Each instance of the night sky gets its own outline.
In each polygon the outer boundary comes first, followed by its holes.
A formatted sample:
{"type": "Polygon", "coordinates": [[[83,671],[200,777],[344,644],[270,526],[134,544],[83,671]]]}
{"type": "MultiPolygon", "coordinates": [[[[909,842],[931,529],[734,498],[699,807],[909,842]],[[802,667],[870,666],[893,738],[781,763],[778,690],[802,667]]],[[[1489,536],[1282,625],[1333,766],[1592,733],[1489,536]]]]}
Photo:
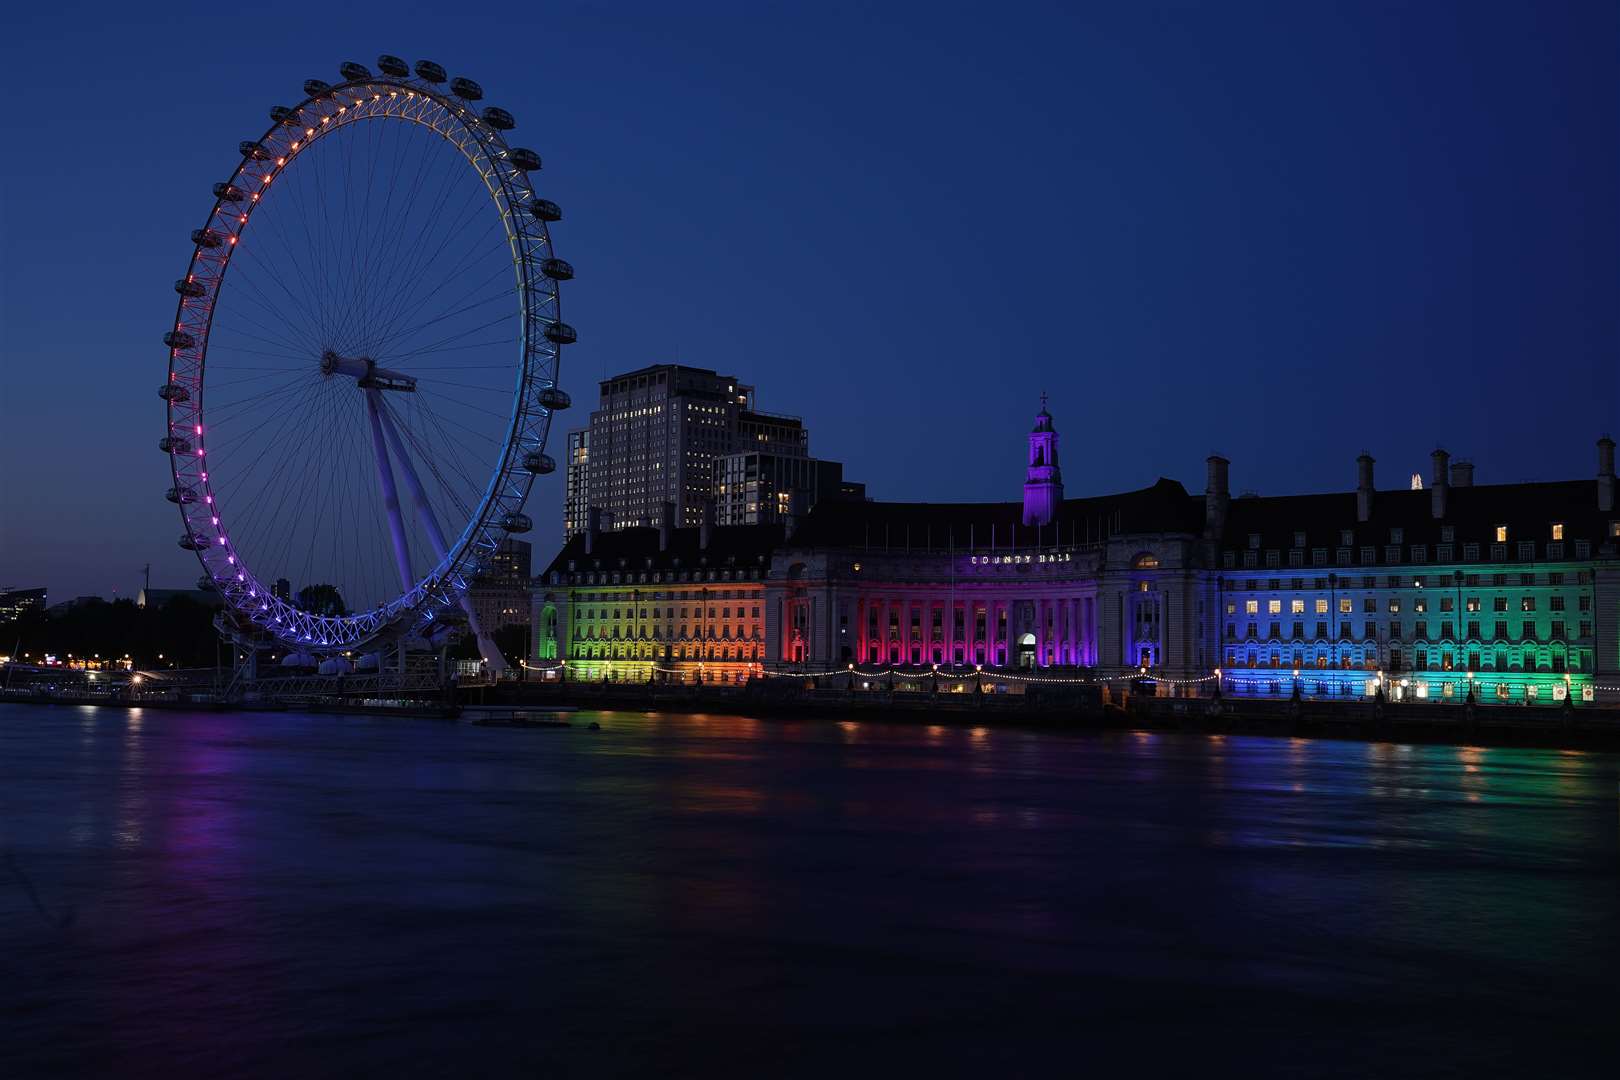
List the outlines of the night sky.
{"type": "MultiPolygon", "coordinates": [[[[1017,499],[1025,438],[1042,391],[1050,393],[1070,496],[1143,486],[1164,474],[1198,491],[1211,449],[1232,458],[1232,487],[1274,493],[1352,488],[1358,451],[1377,457],[1380,486],[1401,486],[1437,443],[1476,462],[1478,483],[1592,475],[1598,433],[1620,427],[1620,6],[1603,2],[1425,3],[995,4],[536,4],[458,5],[459,18],[412,16],[404,5],[235,11],[214,5],[42,5],[4,35],[9,107],[3,164],[4,286],[0,586],[49,586],[53,602],[86,593],[133,595],[150,560],[154,585],[188,586],[199,573],[166,490],[160,382],[187,240],[273,103],[296,104],[302,81],[389,52],[476,78],[547,163],[535,186],[564,207],[556,248],[578,268],[563,305],[582,342],[565,353],[563,380],[586,415],[603,374],[670,360],[723,370],[757,384],[762,408],[804,416],[816,455],[836,458],[880,500],[1017,499]]],[[[531,499],[538,559],[560,535],[561,472],[531,499]]]]}

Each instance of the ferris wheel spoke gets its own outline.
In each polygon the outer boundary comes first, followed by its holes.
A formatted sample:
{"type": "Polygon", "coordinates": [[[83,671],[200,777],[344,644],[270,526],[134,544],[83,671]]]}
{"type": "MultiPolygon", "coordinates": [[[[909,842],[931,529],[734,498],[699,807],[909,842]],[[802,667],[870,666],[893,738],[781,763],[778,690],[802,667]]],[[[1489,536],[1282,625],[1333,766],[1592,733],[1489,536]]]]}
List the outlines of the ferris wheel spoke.
{"type": "MultiPolygon", "coordinates": [[[[382,332],[382,340],[387,340],[395,336],[399,322],[407,316],[429,310],[434,297],[453,281],[460,281],[465,265],[465,261],[457,261],[445,274],[444,279],[431,291],[419,299],[413,298],[411,303],[389,319],[382,332]]],[[[510,267],[498,265],[469,289],[444,307],[451,308],[486,289],[493,283],[511,274],[510,267]]],[[[517,291],[515,284],[510,291],[517,291]]]]}
{"type": "MultiPolygon", "coordinates": [[[[463,201],[448,227],[441,230],[445,235],[432,250],[424,253],[421,246],[429,235],[425,226],[419,233],[407,258],[407,265],[435,265],[446,247],[458,234],[484,200],[470,196],[463,201]]],[[[385,308],[381,314],[382,325],[389,328],[408,313],[418,310],[425,301],[419,298],[419,291],[425,278],[413,278],[385,308]]],[[[452,280],[463,263],[454,264],[456,270],[442,273],[442,279],[434,289],[436,291],[452,280]]],[[[491,230],[487,228],[482,237],[486,239],[491,230]]]]}
{"type": "Polygon", "coordinates": [[[301,385],[310,378],[308,372],[300,372],[283,378],[290,380],[283,384],[264,389],[250,395],[221,403],[211,401],[209,405],[209,432],[217,434],[223,424],[242,415],[250,415],[248,409],[262,409],[297,392],[301,385]]]}
{"type": "MultiPolygon", "coordinates": [[[[507,286],[499,292],[466,304],[457,309],[446,311],[428,318],[414,326],[403,329],[393,336],[394,339],[414,337],[431,327],[511,297],[517,294],[519,290],[514,286],[507,286]]],[[[387,350],[378,348],[378,352],[386,356],[387,350]]],[[[500,321],[505,321],[510,316],[502,316],[500,321]]]]}

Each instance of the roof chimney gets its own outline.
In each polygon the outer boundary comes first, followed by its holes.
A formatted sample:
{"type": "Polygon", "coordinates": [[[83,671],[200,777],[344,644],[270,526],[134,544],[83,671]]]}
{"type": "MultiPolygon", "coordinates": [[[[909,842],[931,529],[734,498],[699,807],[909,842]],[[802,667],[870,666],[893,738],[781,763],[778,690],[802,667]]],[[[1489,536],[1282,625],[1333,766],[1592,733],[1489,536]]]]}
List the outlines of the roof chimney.
{"type": "Polygon", "coordinates": [[[1217,540],[1224,534],[1227,512],[1230,500],[1229,491],[1229,460],[1218,454],[1212,454],[1206,460],[1207,471],[1206,476],[1205,509],[1206,513],[1205,538],[1217,540]]]}
{"type": "Polygon", "coordinates": [[[1432,516],[1437,519],[1445,518],[1449,488],[1449,453],[1437,447],[1431,454],[1431,482],[1430,487],[1432,516]]]}
{"type": "Polygon", "coordinates": [[[1598,441],[1599,460],[1598,479],[1598,501],[1600,511],[1607,513],[1614,511],[1615,465],[1615,441],[1605,433],[1598,441]]]}
{"type": "Polygon", "coordinates": [[[702,506],[702,516],[700,530],[700,549],[707,550],[710,545],[715,521],[715,503],[713,499],[704,499],[702,506]]]}
{"type": "Polygon", "coordinates": [[[1357,459],[1358,473],[1357,496],[1357,521],[1362,522],[1370,521],[1374,492],[1374,469],[1375,459],[1364,451],[1357,459]]]}
{"type": "Polygon", "coordinates": [[[594,547],[602,528],[602,510],[598,507],[592,506],[587,509],[587,528],[585,534],[585,555],[593,554],[594,547]]]}
{"type": "Polygon", "coordinates": [[[1472,462],[1464,460],[1459,460],[1452,463],[1451,470],[1451,487],[1456,488],[1468,488],[1473,486],[1474,480],[1474,466],[1472,462]]]}
{"type": "Polygon", "coordinates": [[[668,551],[671,539],[675,514],[675,504],[671,501],[665,501],[660,504],[659,521],[659,551],[668,551]]]}

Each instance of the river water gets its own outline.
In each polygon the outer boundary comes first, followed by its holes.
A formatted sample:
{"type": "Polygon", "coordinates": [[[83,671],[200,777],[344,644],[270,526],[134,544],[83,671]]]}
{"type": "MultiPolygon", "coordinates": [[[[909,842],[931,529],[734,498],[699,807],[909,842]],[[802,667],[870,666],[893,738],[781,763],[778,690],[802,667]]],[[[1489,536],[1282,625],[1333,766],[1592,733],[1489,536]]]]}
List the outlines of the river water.
{"type": "Polygon", "coordinates": [[[102,1075],[996,1076],[1059,1075],[1609,1076],[1614,1070],[1620,927],[1617,759],[1607,755],[1244,737],[1048,733],[866,723],[777,722],[705,715],[576,714],[573,730],[510,730],[411,720],[6,706],[0,717],[0,1074],[102,1075]]]}

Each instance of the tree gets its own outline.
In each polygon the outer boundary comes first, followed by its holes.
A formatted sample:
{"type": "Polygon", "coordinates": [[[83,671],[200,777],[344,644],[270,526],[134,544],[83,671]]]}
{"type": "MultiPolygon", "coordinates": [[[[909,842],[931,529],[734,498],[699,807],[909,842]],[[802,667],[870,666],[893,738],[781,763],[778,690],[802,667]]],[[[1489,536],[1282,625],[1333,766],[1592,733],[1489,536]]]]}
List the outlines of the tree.
{"type": "Polygon", "coordinates": [[[303,610],[319,616],[343,616],[349,613],[336,586],[329,584],[313,584],[300,589],[295,598],[296,605],[303,610]]]}

